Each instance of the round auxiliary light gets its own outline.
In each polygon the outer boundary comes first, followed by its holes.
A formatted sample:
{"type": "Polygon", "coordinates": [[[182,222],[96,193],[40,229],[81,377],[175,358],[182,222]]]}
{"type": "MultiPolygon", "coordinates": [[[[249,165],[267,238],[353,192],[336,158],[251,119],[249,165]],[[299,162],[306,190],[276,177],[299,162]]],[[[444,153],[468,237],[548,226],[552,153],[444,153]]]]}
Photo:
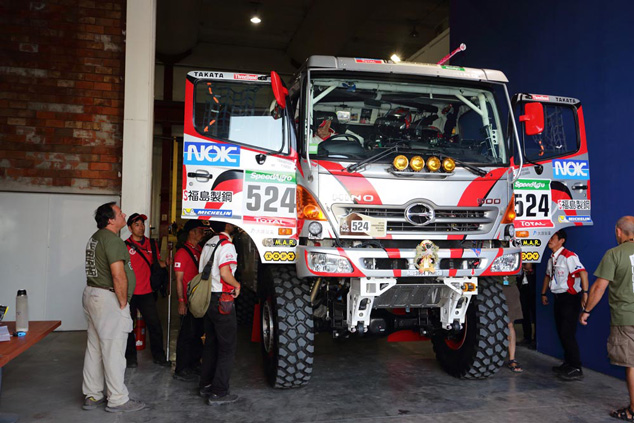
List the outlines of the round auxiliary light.
{"type": "Polygon", "coordinates": [[[413,170],[417,172],[421,171],[424,167],[425,163],[424,159],[420,156],[414,156],[410,161],[410,168],[413,170]]]}
{"type": "Polygon", "coordinates": [[[427,161],[427,168],[432,172],[437,172],[440,168],[441,166],[441,162],[439,158],[435,156],[431,156],[427,161]]]}
{"type": "Polygon", "coordinates": [[[402,171],[406,169],[409,163],[409,162],[406,156],[402,155],[397,155],[393,161],[393,165],[396,170],[402,171]]]}
{"type": "Polygon", "coordinates": [[[445,171],[448,172],[453,172],[453,171],[455,168],[455,163],[453,159],[449,158],[445,158],[442,162],[442,166],[445,171]]]}

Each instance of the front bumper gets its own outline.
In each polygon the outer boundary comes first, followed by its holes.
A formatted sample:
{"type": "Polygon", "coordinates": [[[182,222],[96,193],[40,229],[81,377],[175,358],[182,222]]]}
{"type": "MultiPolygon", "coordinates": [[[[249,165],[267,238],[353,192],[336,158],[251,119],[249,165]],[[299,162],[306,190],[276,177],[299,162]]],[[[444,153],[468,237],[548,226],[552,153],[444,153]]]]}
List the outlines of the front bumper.
{"type": "Polygon", "coordinates": [[[438,262],[435,266],[435,272],[429,272],[421,273],[415,266],[416,249],[347,248],[319,247],[301,245],[297,247],[298,256],[297,263],[298,277],[342,277],[375,278],[408,278],[425,277],[434,278],[500,276],[517,274],[519,272],[521,249],[515,247],[483,249],[439,249],[438,254],[438,262]],[[322,253],[347,259],[351,266],[351,271],[345,272],[321,272],[311,269],[308,263],[309,253],[322,253]],[[517,265],[515,269],[502,272],[492,270],[491,266],[497,258],[509,254],[518,254],[517,265]]]}

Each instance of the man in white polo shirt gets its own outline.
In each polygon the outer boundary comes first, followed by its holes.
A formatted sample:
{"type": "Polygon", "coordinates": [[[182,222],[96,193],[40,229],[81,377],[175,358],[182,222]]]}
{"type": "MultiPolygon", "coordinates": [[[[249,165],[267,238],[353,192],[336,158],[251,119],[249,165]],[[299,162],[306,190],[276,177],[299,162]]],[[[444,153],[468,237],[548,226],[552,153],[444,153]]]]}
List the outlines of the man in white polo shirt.
{"type": "Polygon", "coordinates": [[[541,293],[543,306],[550,304],[546,293],[549,287],[554,296],[554,315],[557,332],[564,351],[564,361],[562,365],[553,367],[553,370],[559,378],[569,381],[583,379],[583,373],[579,349],[576,339],[577,322],[580,311],[588,297],[588,277],[587,272],[575,253],[564,248],[567,237],[566,233],[563,229],[553,234],[547,245],[554,252],[549,259],[541,293]]]}

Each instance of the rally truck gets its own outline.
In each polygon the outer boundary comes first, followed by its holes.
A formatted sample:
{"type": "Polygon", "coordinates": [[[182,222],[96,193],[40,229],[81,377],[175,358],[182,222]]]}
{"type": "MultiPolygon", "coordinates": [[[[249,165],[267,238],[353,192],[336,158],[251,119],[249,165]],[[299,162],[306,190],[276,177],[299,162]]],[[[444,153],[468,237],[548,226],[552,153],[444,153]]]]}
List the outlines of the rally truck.
{"type": "Polygon", "coordinates": [[[591,225],[588,157],[581,104],[575,98],[532,94],[508,95],[504,73],[492,70],[357,58],[312,56],[287,87],[276,72],[267,75],[219,71],[193,71],[187,74],[183,150],[182,218],[228,221],[241,229],[235,239],[242,292],[237,304],[239,319],[253,317],[261,343],[267,379],[273,387],[290,388],[306,385],[312,374],[315,333],[328,331],[334,338],[381,335],[391,341],[430,339],[440,366],[454,377],[476,379],[488,378],[500,368],[507,354],[508,316],[501,286],[520,271],[521,262],[540,262],[549,238],[559,227],[591,225]]]}

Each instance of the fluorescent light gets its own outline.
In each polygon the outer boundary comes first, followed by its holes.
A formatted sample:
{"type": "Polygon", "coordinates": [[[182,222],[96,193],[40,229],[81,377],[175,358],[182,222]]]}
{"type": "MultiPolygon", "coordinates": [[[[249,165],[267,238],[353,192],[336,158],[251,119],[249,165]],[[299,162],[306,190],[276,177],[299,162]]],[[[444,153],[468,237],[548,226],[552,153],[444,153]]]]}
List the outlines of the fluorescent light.
{"type": "Polygon", "coordinates": [[[396,54],[394,54],[390,57],[391,59],[394,63],[399,63],[401,61],[400,57],[396,54]]]}
{"type": "Polygon", "coordinates": [[[261,23],[261,19],[256,15],[254,15],[250,20],[253,24],[257,24],[261,23]]]}

